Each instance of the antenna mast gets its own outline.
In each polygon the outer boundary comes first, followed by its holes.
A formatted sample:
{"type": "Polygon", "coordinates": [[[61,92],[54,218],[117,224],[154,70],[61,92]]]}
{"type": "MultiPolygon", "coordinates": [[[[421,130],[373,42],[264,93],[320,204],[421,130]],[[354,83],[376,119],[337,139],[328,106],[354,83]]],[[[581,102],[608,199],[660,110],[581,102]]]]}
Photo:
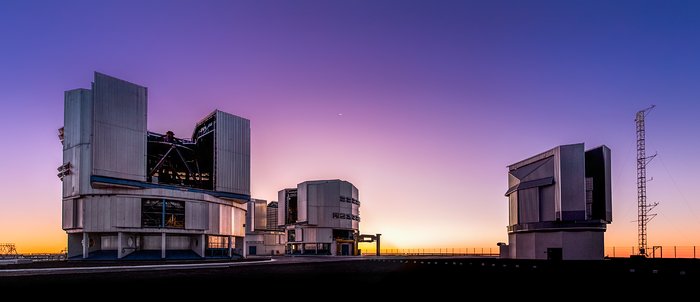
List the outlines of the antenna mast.
{"type": "Polygon", "coordinates": [[[643,256],[647,256],[647,224],[657,215],[648,213],[659,203],[647,204],[646,187],[647,180],[646,175],[646,166],[657,154],[647,157],[645,150],[645,118],[652,109],[656,107],[653,104],[651,107],[638,111],[635,117],[637,138],[637,178],[638,200],[638,237],[639,255],[643,256]]]}

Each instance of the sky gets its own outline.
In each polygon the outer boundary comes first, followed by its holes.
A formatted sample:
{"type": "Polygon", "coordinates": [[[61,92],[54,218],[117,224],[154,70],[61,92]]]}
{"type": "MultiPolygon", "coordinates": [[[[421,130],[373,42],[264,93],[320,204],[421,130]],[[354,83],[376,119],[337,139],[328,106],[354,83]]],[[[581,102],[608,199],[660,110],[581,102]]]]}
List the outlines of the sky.
{"type": "Polygon", "coordinates": [[[606,246],[636,246],[636,166],[634,115],[638,110],[657,105],[647,118],[647,152],[659,154],[648,166],[648,200],[661,202],[649,227],[649,245],[700,245],[700,204],[696,192],[700,162],[700,2],[692,1],[255,1],[0,1],[0,144],[0,242],[15,242],[19,252],[57,252],[66,247],[66,236],[61,227],[61,188],[56,169],[63,162],[57,132],[63,122],[63,91],[90,86],[94,70],[149,87],[148,129],[161,133],[171,129],[178,136],[189,137],[196,122],[215,108],[251,119],[251,189],[253,198],[276,200],[277,191],[306,180],[340,178],[351,182],[360,190],[362,233],[382,233],[383,248],[442,248],[493,247],[507,240],[507,165],[562,144],[586,142],[587,149],[604,144],[612,148],[613,220],[606,234],[606,246]]]}

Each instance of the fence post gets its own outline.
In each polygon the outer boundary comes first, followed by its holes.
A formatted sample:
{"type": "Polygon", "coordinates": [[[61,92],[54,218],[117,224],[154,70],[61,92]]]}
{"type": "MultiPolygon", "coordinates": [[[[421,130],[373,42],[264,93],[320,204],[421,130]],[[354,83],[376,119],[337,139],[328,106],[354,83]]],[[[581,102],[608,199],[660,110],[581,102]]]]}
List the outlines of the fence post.
{"type": "Polygon", "coordinates": [[[615,248],[613,245],[613,258],[616,257],[615,254],[615,248]]]}
{"type": "Polygon", "coordinates": [[[676,246],[674,246],[674,258],[677,258],[676,246]]]}
{"type": "Polygon", "coordinates": [[[693,246],[693,259],[697,258],[696,257],[696,248],[697,247],[693,246]]]}

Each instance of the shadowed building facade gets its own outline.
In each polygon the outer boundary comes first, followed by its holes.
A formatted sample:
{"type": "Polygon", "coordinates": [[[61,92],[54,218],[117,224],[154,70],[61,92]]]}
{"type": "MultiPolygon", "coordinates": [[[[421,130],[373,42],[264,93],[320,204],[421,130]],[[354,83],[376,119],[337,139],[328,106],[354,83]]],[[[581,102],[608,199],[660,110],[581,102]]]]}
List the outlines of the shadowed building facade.
{"type": "Polygon", "coordinates": [[[271,201],[269,205],[266,200],[256,199],[252,199],[248,204],[248,208],[246,216],[246,246],[248,255],[277,255],[284,254],[286,241],[283,229],[277,227],[277,203],[271,201]],[[272,224],[268,223],[271,216],[275,219],[272,224]]]}
{"type": "Polygon", "coordinates": [[[63,163],[59,169],[59,176],[62,181],[62,226],[68,235],[68,256],[86,258],[182,258],[227,257],[245,254],[244,244],[246,203],[250,198],[250,129],[249,120],[216,110],[196,124],[190,139],[178,138],[170,131],[160,134],[147,131],[147,88],[96,72],[91,88],[65,91],[64,127],[59,130],[63,148],[63,163]]]}
{"type": "Polygon", "coordinates": [[[508,179],[509,188],[505,195],[508,199],[509,205],[508,245],[502,246],[502,257],[521,259],[550,259],[583,260],[604,259],[604,234],[607,224],[612,223],[611,160],[611,151],[607,146],[601,146],[584,152],[584,143],[559,146],[509,166],[508,179]]]}

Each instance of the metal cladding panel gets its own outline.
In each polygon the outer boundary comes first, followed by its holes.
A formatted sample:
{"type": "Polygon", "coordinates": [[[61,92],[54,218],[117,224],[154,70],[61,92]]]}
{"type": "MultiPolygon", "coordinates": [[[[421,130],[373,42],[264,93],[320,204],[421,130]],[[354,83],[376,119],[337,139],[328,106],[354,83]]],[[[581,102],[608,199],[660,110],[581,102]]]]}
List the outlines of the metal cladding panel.
{"type": "Polygon", "coordinates": [[[554,176],[554,157],[550,157],[532,164],[538,167],[520,180],[522,182],[532,181],[535,180],[552,177],[554,176]]]}
{"type": "Polygon", "coordinates": [[[303,241],[306,242],[317,242],[317,228],[304,228],[304,236],[303,241]]]}
{"type": "Polygon", "coordinates": [[[209,225],[208,230],[209,230],[208,234],[219,234],[220,232],[220,205],[218,204],[210,203],[209,205],[208,203],[209,209],[209,225]]]}
{"type": "Polygon", "coordinates": [[[70,174],[63,178],[63,196],[66,197],[89,193],[89,180],[91,172],[90,161],[91,157],[90,140],[92,133],[92,91],[85,89],[77,89],[66,91],[64,95],[64,131],[63,154],[63,163],[70,163],[70,174]]]}
{"type": "Polygon", "coordinates": [[[519,223],[528,223],[541,221],[539,219],[539,187],[529,188],[530,189],[519,190],[518,197],[519,223]]]}
{"type": "Polygon", "coordinates": [[[246,232],[248,233],[252,233],[255,229],[254,220],[255,210],[254,201],[250,200],[247,204],[246,202],[246,218],[245,216],[246,232]]]}
{"type": "Polygon", "coordinates": [[[112,226],[117,227],[126,227],[137,228],[141,227],[141,198],[125,197],[111,197],[111,204],[112,226]]]}
{"type": "Polygon", "coordinates": [[[560,177],[559,182],[561,190],[561,212],[585,211],[585,167],[584,144],[575,144],[573,145],[565,145],[559,147],[560,165],[560,177]]]}
{"type": "Polygon", "coordinates": [[[509,197],[509,221],[510,225],[514,225],[518,224],[518,192],[516,191],[511,193],[508,197],[509,197]]]}
{"type": "Polygon", "coordinates": [[[309,204],[309,197],[308,193],[309,189],[308,186],[308,182],[304,182],[297,185],[297,222],[307,221],[308,217],[307,215],[309,204]]]}
{"type": "Polygon", "coordinates": [[[143,87],[99,73],[95,73],[95,80],[93,84],[93,128],[92,147],[93,161],[92,174],[141,181],[146,181],[146,155],[147,89],[143,87]]]}
{"type": "Polygon", "coordinates": [[[539,215],[540,221],[555,221],[554,195],[554,185],[540,187],[539,192],[539,201],[540,199],[539,208],[539,215]]]}
{"type": "Polygon", "coordinates": [[[74,228],[74,208],[75,204],[73,199],[69,199],[67,200],[63,200],[62,203],[62,227],[64,230],[74,228]]]}
{"type": "Polygon", "coordinates": [[[604,232],[586,231],[584,232],[561,232],[562,239],[563,259],[566,260],[602,260],[604,257],[604,232]]]}
{"type": "Polygon", "coordinates": [[[586,177],[593,177],[593,197],[593,201],[592,210],[594,219],[601,219],[608,222],[612,222],[612,200],[611,177],[611,150],[605,145],[586,151],[585,155],[586,159],[586,177]]]}
{"type": "Polygon", "coordinates": [[[187,201],[185,204],[185,228],[189,230],[206,230],[208,226],[209,208],[207,203],[187,201]]]}
{"type": "Polygon", "coordinates": [[[250,120],[220,111],[216,111],[215,154],[215,190],[218,191],[250,195],[250,120]]]}
{"type": "Polygon", "coordinates": [[[224,235],[232,235],[233,225],[232,207],[223,205],[219,205],[219,214],[220,212],[219,221],[219,234],[224,235]]]}
{"type": "Polygon", "coordinates": [[[332,236],[332,229],[330,228],[318,228],[316,232],[316,238],[318,242],[327,243],[331,243],[333,239],[332,236]]]}
{"type": "Polygon", "coordinates": [[[278,199],[277,226],[282,226],[286,224],[285,221],[285,217],[287,216],[286,199],[286,190],[281,190],[279,191],[278,192],[278,199]]]}
{"type": "Polygon", "coordinates": [[[232,208],[232,215],[233,219],[231,223],[232,225],[231,235],[235,236],[239,236],[241,237],[245,236],[245,218],[246,214],[244,210],[237,208],[232,208]]]}
{"type": "Polygon", "coordinates": [[[255,207],[253,225],[254,223],[254,229],[258,229],[262,230],[267,228],[267,202],[264,200],[255,200],[254,209],[255,207]]]}
{"type": "Polygon", "coordinates": [[[87,232],[103,232],[112,230],[112,218],[110,213],[111,207],[110,196],[92,196],[84,199],[84,230],[87,232]]]}
{"type": "Polygon", "coordinates": [[[182,236],[168,235],[166,238],[166,249],[173,250],[185,250],[190,249],[191,245],[191,237],[187,236],[182,236]]]}

